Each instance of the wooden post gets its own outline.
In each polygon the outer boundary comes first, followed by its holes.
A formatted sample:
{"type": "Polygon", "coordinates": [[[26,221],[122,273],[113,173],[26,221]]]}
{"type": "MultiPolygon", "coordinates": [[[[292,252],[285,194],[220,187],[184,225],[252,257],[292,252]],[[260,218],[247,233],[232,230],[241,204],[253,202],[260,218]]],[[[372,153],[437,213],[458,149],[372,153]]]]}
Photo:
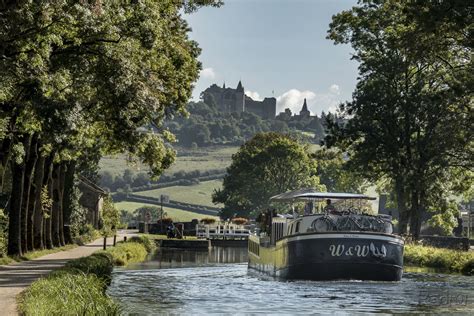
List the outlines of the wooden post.
{"type": "Polygon", "coordinates": [[[113,240],[113,246],[116,246],[116,237],[118,236],[114,235],[113,240]]]}
{"type": "Polygon", "coordinates": [[[127,240],[127,236],[124,236],[124,242],[128,241],[127,240]]]}
{"type": "Polygon", "coordinates": [[[107,241],[107,237],[104,237],[103,246],[103,250],[106,250],[107,244],[106,246],[107,241]]]}

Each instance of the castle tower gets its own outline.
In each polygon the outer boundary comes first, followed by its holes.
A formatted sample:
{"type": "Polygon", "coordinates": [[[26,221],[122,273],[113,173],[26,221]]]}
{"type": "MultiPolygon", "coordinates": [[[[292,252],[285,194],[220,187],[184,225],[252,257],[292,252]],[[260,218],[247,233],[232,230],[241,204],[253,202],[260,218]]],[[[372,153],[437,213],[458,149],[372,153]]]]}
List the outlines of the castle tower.
{"type": "Polygon", "coordinates": [[[305,97],[304,102],[301,112],[300,110],[300,117],[310,117],[310,111],[308,110],[306,98],[305,97]]]}
{"type": "Polygon", "coordinates": [[[240,113],[245,111],[245,95],[243,86],[240,80],[239,79],[238,87],[237,85],[235,96],[235,102],[233,112],[235,112],[240,113]]]}

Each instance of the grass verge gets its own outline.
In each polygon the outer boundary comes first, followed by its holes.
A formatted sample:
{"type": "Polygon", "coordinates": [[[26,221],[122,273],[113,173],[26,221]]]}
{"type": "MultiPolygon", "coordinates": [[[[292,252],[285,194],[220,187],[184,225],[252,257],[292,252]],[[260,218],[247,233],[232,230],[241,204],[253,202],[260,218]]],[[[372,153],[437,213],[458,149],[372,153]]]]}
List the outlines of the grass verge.
{"type": "Polygon", "coordinates": [[[114,265],[123,265],[144,260],[148,252],[153,249],[153,242],[145,237],[137,237],[126,243],[120,243],[116,246],[105,251],[100,251],[89,256],[69,261],[66,266],[32,283],[32,285],[19,296],[19,308],[22,315],[120,315],[120,306],[116,303],[105,293],[106,287],[110,284],[112,272],[114,265]]]}
{"type": "Polygon", "coordinates": [[[404,250],[404,264],[440,269],[449,272],[461,273],[465,275],[474,275],[474,252],[469,252],[447,249],[430,247],[412,244],[406,244],[404,250]]]}

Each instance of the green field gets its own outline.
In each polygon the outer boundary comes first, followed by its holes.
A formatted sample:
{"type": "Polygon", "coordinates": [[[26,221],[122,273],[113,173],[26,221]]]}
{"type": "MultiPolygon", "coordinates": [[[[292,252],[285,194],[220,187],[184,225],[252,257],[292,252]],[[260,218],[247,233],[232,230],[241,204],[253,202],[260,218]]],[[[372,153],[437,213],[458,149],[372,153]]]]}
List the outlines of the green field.
{"type": "MultiPolygon", "coordinates": [[[[224,169],[230,165],[231,161],[231,155],[238,151],[239,146],[218,146],[214,147],[207,147],[203,149],[191,150],[177,148],[178,154],[182,153],[187,155],[182,155],[177,157],[175,163],[164,173],[168,174],[172,174],[179,171],[183,171],[187,172],[195,170],[204,171],[214,169],[224,169]]],[[[108,171],[115,175],[122,175],[125,169],[130,169],[136,172],[148,172],[148,167],[140,163],[136,164],[128,163],[125,155],[118,155],[116,156],[108,156],[101,159],[99,166],[101,171],[108,171]]]]}
{"type": "MultiPolygon", "coordinates": [[[[195,213],[191,212],[167,207],[163,207],[164,211],[166,212],[168,217],[172,218],[175,221],[190,221],[193,219],[197,219],[199,220],[203,218],[214,218],[218,219],[218,217],[214,216],[195,213]]],[[[116,202],[115,207],[119,210],[126,210],[132,212],[138,208],[145,206],[156,206],[158,205],[151,204],[132,202],[116,202]]]]}
{"type": "Polygon", "coordinates": [[[212,203],[212,198],[211,196],[214,190],[214,189],[221,188],[222,184],[222,180],[213,180],[209,181],[204,181],[196,185],[188,186],[175,186],[152,190],[142,191],[133,193],[142,196],[159,198],[161,194],[169,195],[170,199],[171,200],[188,203],[206,206],[210,206],[219,207],[223,205],[217,205],[212,203]]]}

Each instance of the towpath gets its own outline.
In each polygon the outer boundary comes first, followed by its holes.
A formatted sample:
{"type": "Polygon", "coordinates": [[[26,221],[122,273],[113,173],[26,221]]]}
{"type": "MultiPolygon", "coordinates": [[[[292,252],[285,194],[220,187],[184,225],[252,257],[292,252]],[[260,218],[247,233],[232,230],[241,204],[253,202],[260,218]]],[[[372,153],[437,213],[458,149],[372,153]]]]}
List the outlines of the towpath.
{"type": "MultiPolygon", "coordinates": [[[[0,265],[0,315],[18,315],[16,297],[20,293],[32,283],[39,278],[47,274],[53,270],[64,266],[67,261],[92,254],[94,252],[103,248],[103,240],[102,238],[86,245],[77,247],[73,249],[50,254],[28,261],[21,262],[9,265],[0,265]]],[[[129,231],[122,231],[117,236],[117,241],[123,240],[124,236],[130,237],[137,234],[129,231]]],[[[110,246],[113,244],[113,238],[107,238],[107,245],[110,246]]]]}

